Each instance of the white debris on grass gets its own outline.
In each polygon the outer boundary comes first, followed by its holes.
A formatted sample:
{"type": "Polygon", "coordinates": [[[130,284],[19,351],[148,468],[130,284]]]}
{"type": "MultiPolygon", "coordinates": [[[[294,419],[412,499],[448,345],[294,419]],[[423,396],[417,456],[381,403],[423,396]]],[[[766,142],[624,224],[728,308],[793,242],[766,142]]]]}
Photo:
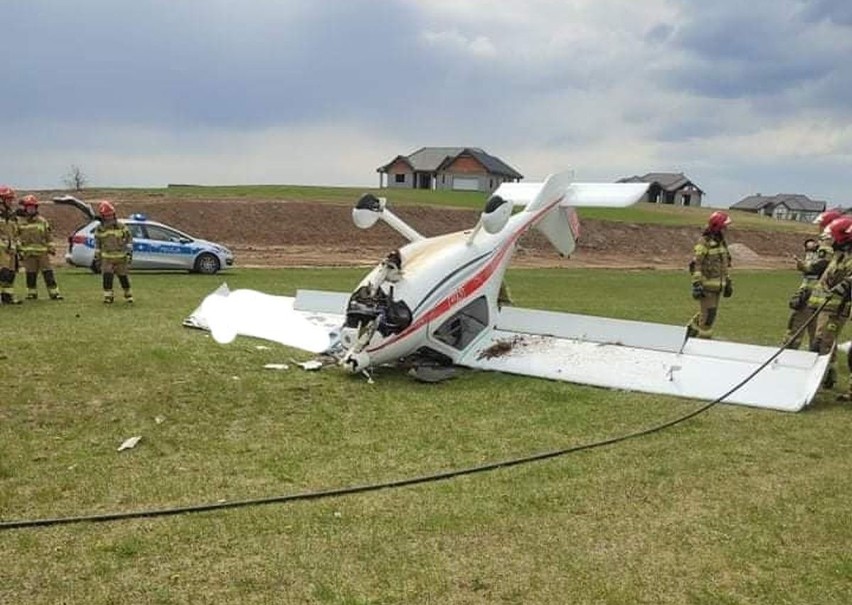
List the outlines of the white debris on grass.
{"type": "Polygon", "coordinates": [[[307,371],[315,371],[319,370],[323,367],[323,363],[318,360],[310,360],[305,362],[298,362],[294,361],[294,363],[303,369],[307,371]]]}
{"type": "Polygon", "coordinates": [[[122,451],[134,448],[138,444],[142,437],[140,436],[135,436],[129,438],[122,442],[122,444],[118,447],[117,451],[122,451]]]}
{"type": "Polygon", "coordinates": [[[285,370],[289,369],[288,364],[282,363],[269,363],[264,365],[264,369],[281,370],[285,370]]]}

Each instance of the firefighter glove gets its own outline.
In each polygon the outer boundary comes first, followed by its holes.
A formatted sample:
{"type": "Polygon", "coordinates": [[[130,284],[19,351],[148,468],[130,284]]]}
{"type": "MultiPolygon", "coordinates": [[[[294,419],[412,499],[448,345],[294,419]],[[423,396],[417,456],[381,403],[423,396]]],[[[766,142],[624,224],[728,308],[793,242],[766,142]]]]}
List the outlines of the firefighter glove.
{"type": "Polygon", "coordinates": [[[804,289],[798,291],[792,295],[789,301],[789,307],[793,310],[799,310],[804,308],[807,303],[810,294],[808,290],[804,289]]]}
{"type": "Polygon", "coordinates": [[[733,287],[731,278],[726,278],[726,280],[723,289],[723,297],[728,298],[732,296],[733,292],[733,287]]]}
{"type": "Polygon", "coordinates": [[[834,286],[830,289],[831,294],[842,298],[846,298],[849,294],[850,289],[850,285],[848,281],[844,280],[834,286]]]}
{"type": "Polygon", "coordinates": [[[700,299],[704,297],[704,290],[703,285],[699,282],[693,282],[692,287],[692,297],[695,299],[700,299]]]}

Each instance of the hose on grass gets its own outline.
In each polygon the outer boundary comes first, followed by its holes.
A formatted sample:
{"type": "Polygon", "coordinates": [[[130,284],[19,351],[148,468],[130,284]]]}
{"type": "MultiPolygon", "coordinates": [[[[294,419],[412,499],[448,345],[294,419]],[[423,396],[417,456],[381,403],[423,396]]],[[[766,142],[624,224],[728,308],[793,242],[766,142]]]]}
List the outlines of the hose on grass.
{"type": "Polygon", "coordinates": [[[655,433],[682,423],[708,411],[747,384],[783,352],[789,342],[799,337],[809,324],[813,322],[828,301],[825,301],[804,324],[763,363],[742,380],[720,396],[688,413],[662,423],[644,429],[597,441],[489,463],[441,472],[380,482],[276,496],[165,508],[143,510],[0,522],[0,530],[46,527],[88,522],[92,523],[169,516],[264,505],[317,500],[405,487],[441,481],[554,458],[616,444],[655,433]]]}

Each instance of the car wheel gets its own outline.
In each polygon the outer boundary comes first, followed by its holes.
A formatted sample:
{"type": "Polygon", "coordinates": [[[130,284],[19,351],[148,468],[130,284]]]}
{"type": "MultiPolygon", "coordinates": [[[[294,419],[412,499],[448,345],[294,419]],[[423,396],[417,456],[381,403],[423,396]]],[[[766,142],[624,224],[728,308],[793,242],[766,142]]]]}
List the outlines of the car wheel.
{"type": "Polygon", "coordinates": [[[90,270],[95,274],[100,274],[101,272],[101,264],[99,260],[93,260],[92,265],[91,263],[90,270]]]}
{"type": "Polygon", "coordinates": [[[220,263],[218,259],[215,255],[208,253],[203,253],[195,260],[194,270],[199,273],[210,275],[217,273],[220,268],[220,263]]]}

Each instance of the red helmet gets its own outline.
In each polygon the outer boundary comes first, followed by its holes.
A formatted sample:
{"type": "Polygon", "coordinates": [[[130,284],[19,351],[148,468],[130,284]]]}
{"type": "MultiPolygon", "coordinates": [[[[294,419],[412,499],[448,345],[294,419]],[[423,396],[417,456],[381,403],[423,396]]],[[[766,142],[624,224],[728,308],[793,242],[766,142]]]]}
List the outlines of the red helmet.
{"type": "Polygon", "coordinates": [[[10,200],[14,199],[15,195],[15,191],[10,187],[3,184],[0,188],[0,199],[5,200],[10,200]]]}
{"type": "Polygon", "coordinates": [[[98,206],[98,215],[104,218],[115,218],[115,209],[112,203],[108,199],[100,202],[98,206]]]}
{"type": "Polygon", "coordinates": [[[824,230],[831,223],[842,216],[842,212],[839,210],[834,209],[821,212],[813,222],[819,225],[820,230],[824,230]]]}
{"type": "Polygon", "coordinates": [[[852,217],[844,217],[833,220],[828,227],[830,235],[836,244],[843,244],[852,242],[852,233],[850,233],[850,229],[852,229],[852,217]]]}
{"type": "Polygon", "coordinates": [[[24,206],[25,208],[30,207],[38,207],[39,203],[38,199],[34,194],[29,194],[20,199],[20,204],[24,206]]]}
{"type": "Polygon", "coordinates": [[[708,220],[707,228],[710,232],[719,233],[731,223],[731,219],[727,213],[719,211],[715,211],[710,216],[708,220]]]}

